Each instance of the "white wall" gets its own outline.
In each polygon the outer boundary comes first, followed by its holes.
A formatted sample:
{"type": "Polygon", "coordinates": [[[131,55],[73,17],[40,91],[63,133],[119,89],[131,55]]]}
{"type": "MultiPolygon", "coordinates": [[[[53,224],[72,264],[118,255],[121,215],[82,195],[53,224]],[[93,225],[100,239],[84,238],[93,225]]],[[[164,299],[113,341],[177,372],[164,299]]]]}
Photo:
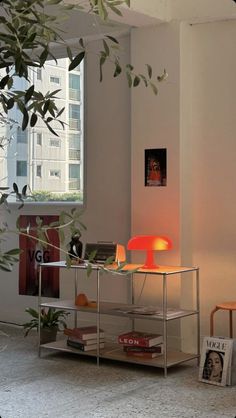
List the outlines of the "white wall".
{"type": "MultiPolygon", "coordinates": [[[[236,228],[235,165],[236,150],[235,135],[235,102],[236,92],[235,73],[236,67],[235,46],[236,22],[225,21],[191,26],[184,24],[180,25],[166,24],[156,27],[133,31],[131,48],[134,63],[140,66],[144,62],[149,62],[158,73],[165,66],[169,74],[168,82],[160,88],[159,97],[144,98],[142,89],[132,92],[132,212],[131,216],[132,234],[150,233],[166,233],[173,241],[175,250],[156,256],[157,260],[172,264],[199,265],[200,272],[201,335],[209,335],[209,314],[215,304],[225,301],[235,300],[235,232],[236,228]],[[168,155],[168,183],[166,188],[144,188],[144,148],[166,147],[168,155]]],[[[181,289],[174,289],[171,302],[176,303],[180,295],[182,306],[193,299],[193,288],[188,279],[183,281],[181,289]]],[[[216,314],[216,334],[228,335],[228,316],[222,312],[216,314]]],[[[193,330],[186,321],[182,321],[181,333],[184,338],[184,346],[191,350],[191,338],[195,336],[193,330]]],[[[145,285],[144,291],[146,299],[153,302],[155,293],[158,300],[160,290],[156,284],[145,285]]],[[[133,259],[141,261],[143,254],[134,254],[133,259]]],[[[178,328],[169,331],[178,338],[178,328]]]]}
{"type": "MultiPolygon", "coordinates": [[[[111,73],[106,69],[103,83],[99,82],[98,62],[95,54],[91,54],[88,59],[87,66],[86,91],[86,153],[87,157],[86,176],[86,193],[85,212],[82,219],[87,227],[87,231],[82,237],[83,242],[101,240],[116,241],[126,245],[130,235],[130,92],[125,77],[113,79],[113,67],[111,73]]],[[[20,323],[28,317],[24,313],[25,307],[37,305],[37,298],[28,296],[18,296],[18,266],[16,266],[13,273],[0,272],[0,320],[20,323]]],[[[63,209],[67,210],[68,206],[59,206],[44,207],[40,205],[26,207],[20,212],[13,205],[10,216],[1,210],[1,221],[7,221],[10,227],[14,228],[16,219],[19,214],[58,214],[63,209]]],[[[127,282],[115,281],[106,277],[103,282],[102,289],[105,299],[111,298],[125,301],[127,296],[127,282]]],[[[68,298],[73,296],[73,272],[62,272],[61,277],[61,296],[68,298]]],[[[129,37],[121,39],[122,47],[122,60],[129,63],[129,37]]],[[[95,284],[92,279],[84,279],[83,285],[89,297],[93,298],[95,294],[95,284]]],[[[6,245],[10,248],[18,246],[18,238],[13,235],[8,238],[6,245]]]]}
{"type": "MultiPolygon", "coordinates": [[[[180,48],[179,29],[178,25],[163,24],[155,27],[133,30],[131,48],[132,62],[139,71],[145,71],[144,63],[148,63],[152,66],[154,74],[162,74],[165,67],[169,74],[168,81],[160,84],[158,96],[154,95],[151,90],[147,91],[144,86],[132,91],[132,134],[131,139],[132,147],[131,156],[132,172],[131,176],[132,180],[131,199],[132,199],[131,228],[132,235],[147,234],[167,235],[173,240],[173,251],[155,253],[156,262],[160,264],[179,265],[180,261],[180,134],[180,86],[179,82],[180,48]],[[167,148],[167,187],[144,187],[144,150],[154,148],[167,148]]],[[[141,299],[142,302],[148,301],[156,305],[161,303],[161,277],[147,277],[141,299]]],[[[175,302],[180,294],[179,277],[172,284],[172,289],[169,294],[171,303],[175,302]]],[[[145,252],[133,252],[133,261],[143,262],[145,258],[145,252]]],[[[140,295],[144,277],[136,285],[136,294],[140,295]]],[[[173,334],[176,339],[178,333],[179,324],[174,324],[173,334]]],[[[148,322],[148,326],[154,325],[148,322]]]]}
{"type": "MultiPolygon", "coordinates": [[[[236,217],[235,172],[236,150],[235,134],[236,130],[235,108],[236,86],[235,80],[236,68],[235,43],[236,29],[235,22],[223,22],[192,26],[192,83],[192,120],[191,143],[193,159],[192,171],[193,175],[193,225],[194,263],[200,264],[201,272],[202,335],[207,334],[209,330],[209,314],[214,305],[221,302],[235,300],[236,294],[235,280],[236,276],[236,217]]],[[[222,312],[215,315],[217,325],[216,334],[228,335],[228,318],[222,312]]]]}

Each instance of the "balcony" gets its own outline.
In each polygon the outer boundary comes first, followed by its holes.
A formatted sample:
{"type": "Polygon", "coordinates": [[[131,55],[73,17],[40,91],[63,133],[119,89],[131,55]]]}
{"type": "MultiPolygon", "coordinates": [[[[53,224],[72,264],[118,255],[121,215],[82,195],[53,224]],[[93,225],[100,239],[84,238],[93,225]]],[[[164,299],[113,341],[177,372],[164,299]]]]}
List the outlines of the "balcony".
{"type": "Polygon", "coordinates": [[[79,190],[80,188],[80,180],[78,179],[74,179],[70,178],[69,181],[69,190],[79,190]]]}
{"type": "Polygon", "coordinates": [[[81,99],[81,94],[80,90],[70,88],[69,91],[69,99],[75,101],[80,101],[81,99]]]}
{"type": "Polygon", "coordinates": [[[69,129],[74,130],[75,130],[79,131],[81,128],[81,123],[79,119],[74,119],[70,118],[69,121],[69,129]]]}
{"type": "Polygon", "coordinates": [[[80,150],[73,149],[69,149],[69,159],[72,160],[80,160],[80,150]]]}

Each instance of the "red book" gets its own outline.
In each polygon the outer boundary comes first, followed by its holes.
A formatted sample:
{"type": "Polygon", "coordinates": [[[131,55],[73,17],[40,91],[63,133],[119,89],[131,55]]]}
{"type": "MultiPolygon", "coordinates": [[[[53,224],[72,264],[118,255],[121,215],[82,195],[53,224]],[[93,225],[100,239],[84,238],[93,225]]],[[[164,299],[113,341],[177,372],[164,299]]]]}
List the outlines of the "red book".
{"type": "MultiPolygon", "coordinates": [[[[97,327],[95,326],[88,326],[86,327],[80,327],[71,329],[67,328],[65,328],[64,333],[69,336],[72,336],[80,338],[81,340],[85,340],[94,339],[97,337],[97,327]]],[[[104,330],[100,329],[100,338],[104,338],[105,336],[104,330]]]]}
{"type": "MultiPolygon", "coordinates": [[[[82,339],[72,335],[68,335],[68,341],[74,342],[79,344],[88,345],[92,345],[97,344],[97,338],[93,339],[89,339],[85,340],[82,339]]],[[[99,343],[104,343],[105,339],[100,337],[99,341],[101,342],[99,343]]]]}
{"type": "Polygon", "coordinates": [[[128,346],[151,347],[155,345],[159,344],[163,342],[163,336],[159,334],[154,334],[135,331],[133,331],[128,333],[122,334],[118,336],[118,340],[119,344],[123,344],[127,346],[128,346]]]}
{"type": "Polygon", "coordinates": [[[163,352],[163,344],[160,344],[155,346],[149,347],[131,346],[126,346],[126,344],[123,348],[124,351],[128,353],[132,352],[132,353],[136,352],[140,353],[139,352],[145,353],[143,352],[151,353],[155,353],[162,354],[163,352]]]}

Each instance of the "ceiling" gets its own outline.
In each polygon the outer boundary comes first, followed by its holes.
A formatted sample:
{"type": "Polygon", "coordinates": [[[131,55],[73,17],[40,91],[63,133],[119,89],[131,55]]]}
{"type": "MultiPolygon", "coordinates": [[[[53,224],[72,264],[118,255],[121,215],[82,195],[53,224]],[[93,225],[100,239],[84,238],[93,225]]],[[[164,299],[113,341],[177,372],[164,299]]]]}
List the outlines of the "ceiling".
{"type": "MultiPolygon", "coordinates": [[[[110,19],[109,23],[102,22],[95,16],[86,12],[77,11],[73,10],[69,19],[65,21],[62,27],[64,31],[63,35],[64,39],[71,39],[78,40],[78,37],[96,38],[105,33],[112,32],[115,36],[129,31],[130,27],[138,27],[154,25],[166,22],[177,21],[185,21],[193,24],[198,23],[236,19],[236,3],[232,0],[131,0],[131,7],[122,6],[122,18],[113,13],[110,14],[110,19]]],[[[64,0],[68,3],[87,4],[82,0],[64,0]]]]}

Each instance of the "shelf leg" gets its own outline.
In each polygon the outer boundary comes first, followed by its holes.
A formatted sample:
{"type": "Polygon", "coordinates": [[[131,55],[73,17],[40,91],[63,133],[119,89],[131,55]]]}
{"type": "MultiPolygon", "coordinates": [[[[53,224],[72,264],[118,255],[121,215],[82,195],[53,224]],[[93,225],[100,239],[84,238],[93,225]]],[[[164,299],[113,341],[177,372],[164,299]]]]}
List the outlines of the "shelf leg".
{"type": "MultiPolygon", "coordinates": [[[[76,267],[75,272],[75,278],[74,287],[75,299],[76,299],[78,292],[78,270],[76,267]]],[[[74,326],[76,329],[77,325],[77,311],[75,311],[74,314],[74,326]]]]}
{"type": "Polygon", "coordinates": [[[199,269],[197,269],[196,272],[196,302],[197,306],[196,306],[198,314],[197,315],[197,352],[198,358],[197,363],[198,361],[198,367],[200,364],[200,306],[199,289],[199,269]]]}
{"type": "Polygon", "coordinates": [[[167,377],[167,323],[166,319],[167,309],[167,287],[166,274],[163,274],[163,299],[162,303],[163,309],[163,333],[164,351],[164,377],[167,377]]]}
{"type": "MultiPolygon", "coordinates": [[[[134,287],[133,276],[133,272],[131,275],[131,303],[133,306],[135,302],[134,299],[134,287]]],[[[135,321],[136,320],[132,319],[132,331],[134,331],[135,327],[135,321]]]]}
{"type": "Polygon", "coordinates": [[[97,366],[99,366],[100,354],[100,272],[98,268],[97,271],[97,319],[96,317],[97,321],[97,366]]]}
{"type": "Polygon", "coordinates": [[[39,317],[38,326],[38,354],[39,358],[41,354],[41,346],[40,348],[41,340],[41,293],[42,285],[41,287],[42,279],[42,267],[40,264],[39,269],[39,282],[38,299],[38,313],[39,317]]]}

